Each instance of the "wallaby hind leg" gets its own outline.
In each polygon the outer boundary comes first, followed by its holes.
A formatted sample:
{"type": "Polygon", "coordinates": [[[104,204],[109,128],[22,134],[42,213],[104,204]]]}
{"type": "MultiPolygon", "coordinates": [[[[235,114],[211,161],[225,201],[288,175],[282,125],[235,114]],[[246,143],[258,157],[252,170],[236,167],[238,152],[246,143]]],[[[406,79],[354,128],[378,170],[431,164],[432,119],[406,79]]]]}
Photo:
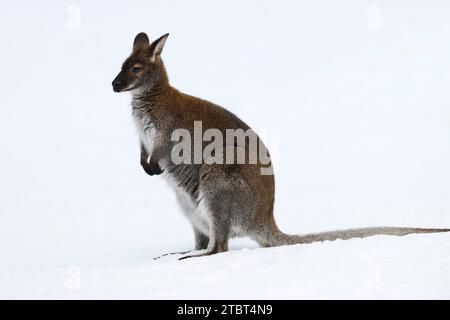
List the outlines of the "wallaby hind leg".
{"type": "Polygon", "coordinates": [[[201,253],[184,256],[179,259],[180,260],[189,258],[206,256],[218,253],[228,251],[229,229],[216,221],[212,222],[210,238],[209,239],[209,243],[205,251],[201,253]]]}
{"type": "Polygon", "coordinates": [[[194,228],[195,244],[195,250],[198,250],[207,249],[209,242],[209,237],[205,235],[201,232],[194,228]]]}
{"type": "MultiPolygon", "coordinates": [[[[204,214],[208,216],[210,225],[210,229],[209,242],[206,248],[206,251],[202,253],[185,256],[179,259],[180,260],[194,257],[198,257],[210,255],[226,251],[228,250],[228,243],[230,235],[230,222],[228,216],[230,215],[228,201],[224,201],[224,194],[219,192],[210,192],[205,195],[200,206],[204,214]]],[[[198,243],[196,237],[196,246],[202,244],[206,241],[206,236],[199,237],[199,241],[198,243]]]]}

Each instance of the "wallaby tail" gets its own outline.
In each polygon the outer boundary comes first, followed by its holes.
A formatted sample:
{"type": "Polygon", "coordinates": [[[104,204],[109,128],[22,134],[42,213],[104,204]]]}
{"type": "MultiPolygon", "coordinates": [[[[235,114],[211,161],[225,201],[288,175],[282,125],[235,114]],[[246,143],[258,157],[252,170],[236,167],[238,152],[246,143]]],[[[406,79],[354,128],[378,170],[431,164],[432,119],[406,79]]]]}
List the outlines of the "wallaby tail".
{"type": "Polygon", "coordinates": [[[346,240],[354,238],[363,238],[378,235],[402,236],[410,234],[427,233],[433,233],[450,232],[450,229],[422,228],[396,227],[372,227],[341,230],[325,232],[300,235],[288,235],[279,230],[275,223],[273,225],[268,236],[260,242],[261,245],[266,246],[275,246],[295,244],[305,244],[317,242],[340,240],[346,240]]]}

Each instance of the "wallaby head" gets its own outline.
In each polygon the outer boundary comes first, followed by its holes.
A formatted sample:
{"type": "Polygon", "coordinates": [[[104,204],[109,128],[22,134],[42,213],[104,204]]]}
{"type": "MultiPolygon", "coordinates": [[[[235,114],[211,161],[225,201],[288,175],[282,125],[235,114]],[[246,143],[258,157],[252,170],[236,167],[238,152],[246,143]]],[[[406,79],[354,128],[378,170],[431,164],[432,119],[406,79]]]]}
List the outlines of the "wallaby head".
{"type": "Polygon", "coordinates": [[[132,53],[125,61],[120,72],[112,82],[113,90],[117,92],[140,90],[143,91],[150,91],[158,87],[163,86],[168,83],[167,76],[162,60],[160,56],[167,38],[169,34],[165,34],[150,44],[148,36],[144,33],[139,33],[134,40],[132,53]]]}

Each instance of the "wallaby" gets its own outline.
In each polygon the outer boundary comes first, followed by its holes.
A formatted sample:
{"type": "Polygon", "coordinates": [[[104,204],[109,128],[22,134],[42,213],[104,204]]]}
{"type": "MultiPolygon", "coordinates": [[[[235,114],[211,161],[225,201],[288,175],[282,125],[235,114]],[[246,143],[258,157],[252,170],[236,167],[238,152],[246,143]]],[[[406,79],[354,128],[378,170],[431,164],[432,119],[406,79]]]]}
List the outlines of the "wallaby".
{"type": "MultiPolygon", "coordinates": [[[[164,176],[174,188],[182,210],[192,225],[195,237],[195,249],[202,251],[184,256],[180,259],[210,255],[228,250],[228,240],[233,237],[247,236],[254,240],[262,247],[309,243],[329,240],[359,238],[377,235],[390,235],[401,236],[413,233],[425,233],[448,232],[450,229],[410,228],[398,227],[375,227],[344,230],[302,235],[288,235],[279,230],[273,216],[274,198],[274,176],[269,174],[261,174],[261,168],[267,165],[260,162],[239,164],[235,163],[173,163],[171,153],[175,143],[171,138],[174,130],[183,129],[193,134],[195,120],[202,122],[202,130],[217,129],[224,134],[227,129],[237,129],[248,130],[249,126],[232,113],[212,103],[180,92],[171,86],[161,56],[168,34],[164,35],[151,43],[146,33],[140,33],[135,37],[131,55],[125,61],[120,72],[112,83],[114,92],[130,91],[132,95],[132,113],[140,138],[140,163],[147,174],[164,176]]],[[[233,149],[249,147],[234,143],[233,149]]]]}

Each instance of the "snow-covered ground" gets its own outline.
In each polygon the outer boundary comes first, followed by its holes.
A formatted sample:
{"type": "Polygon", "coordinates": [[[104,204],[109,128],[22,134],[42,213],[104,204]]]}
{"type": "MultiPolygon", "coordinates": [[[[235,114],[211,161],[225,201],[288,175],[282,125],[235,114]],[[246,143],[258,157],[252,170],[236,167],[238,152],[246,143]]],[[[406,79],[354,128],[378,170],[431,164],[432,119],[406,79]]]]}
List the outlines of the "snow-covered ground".
{"type": "Polygon", "coordinates": [[[130,116],[129,95],[112,93],[111,82],[129,52],[135,33],[145,31],[153,38],[171,32],[163,54],[172,84],[184,92],[197,95],[227,107],[256,129],[269,135],[266,139],[276,161],[276,219],[284,232],[301,233],[375,225],[450,227],[450,4],[445,1],[316,1],[302,4],[297,1],[135,1],[131,3],[108,1],[30,1],[3,1],[0,9],[1,67],[0,146],[0,298],[450,298],[450,234],[412,235],[400,238],[381,236],[371,238],[263,249],[246,239],[232,240],[230,252],[209,257],[178,261],[176,255],[152,260],[163,253],[190,250],[194,244],[191,228],[178,209],[172,192],[160,177],[149,177],[140,169],[137,136],[130,116]]]}
{"type": "Polygon", "coordinates": [[[288,246],[264,249],[238,249],[214,256],[178,261],[178,255],[154,260],[144,253],[138,254],[131,247],[126,252],[112,254],[116,257],[110,258],[111,252],[99,251],[97,259],[89,254],[78,253],[77,257],[84,257],[83,263],[66,267],[41,268],[25,272],[20,269],[3,276],[2,297],[90,299],[96,298],[133,299],[344,299],[406,299],[428,298],[433,299],[450,299],[450,265],[450,236],[422,235],[395,239],[379,236],[366,240],[339,241],[320,244],[288,246]]]}

